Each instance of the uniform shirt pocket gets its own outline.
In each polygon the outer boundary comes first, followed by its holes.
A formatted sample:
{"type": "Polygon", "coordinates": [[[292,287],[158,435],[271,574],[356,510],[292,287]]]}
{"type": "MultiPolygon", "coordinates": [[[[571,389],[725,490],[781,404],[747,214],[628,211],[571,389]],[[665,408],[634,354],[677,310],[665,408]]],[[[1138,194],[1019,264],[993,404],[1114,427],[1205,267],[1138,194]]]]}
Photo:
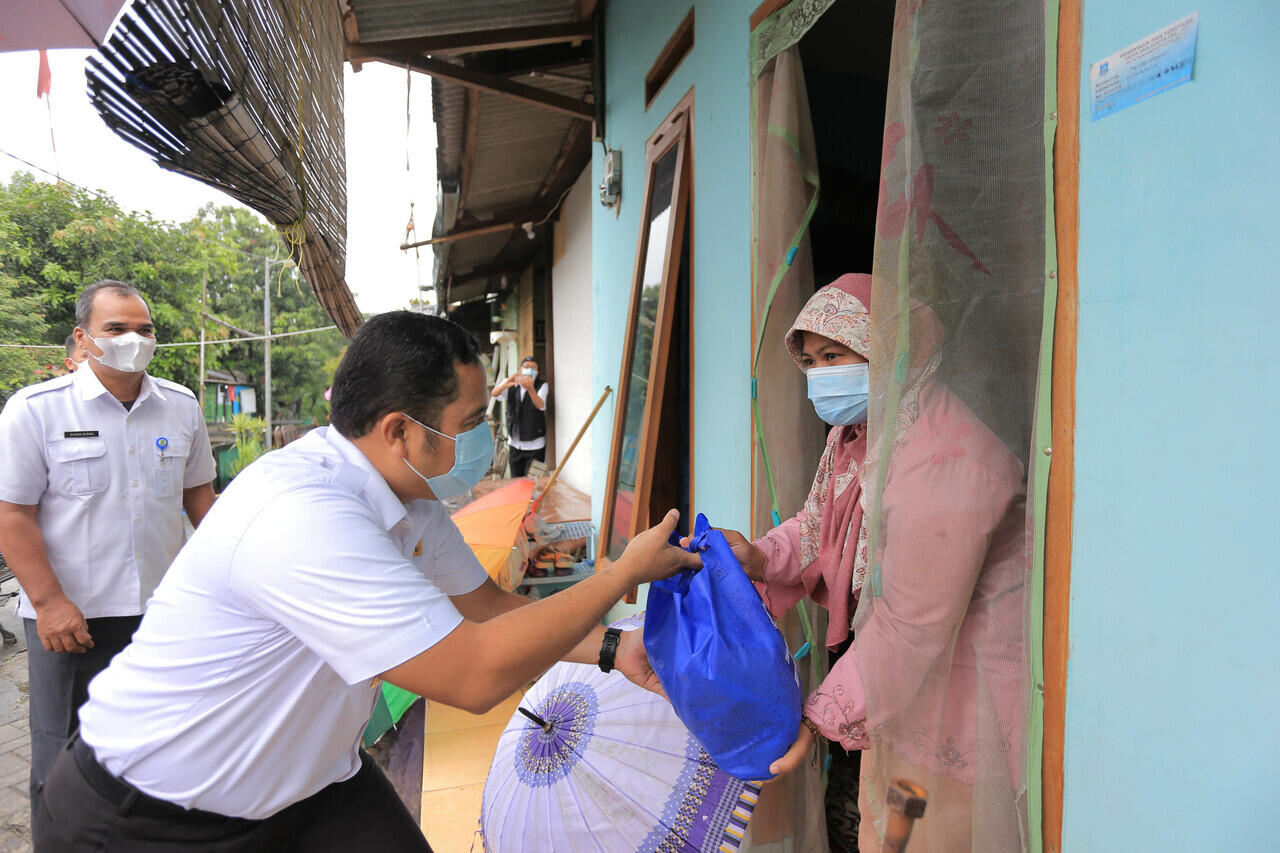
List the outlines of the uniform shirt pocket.
{"type": "Polygon", "coordinates": [[[108,487],[110,479],[109,465],[106,456],[107,445],[104,439],[97,437],[85,437],[65,439],[49,443],[47,447],[49,462],[49,476],[51,490],[73,495],[90,495],[100,493],[108,487]]]}
{"type": "Polygon", "coordinates": [[[152,493],[157,497],[172,497],[180,490],[183,480],[187,458],[190,452],[190,440],[183,438],[175,438],[168,441],[163,449],[155,448],[151,478],[152,493]]]}

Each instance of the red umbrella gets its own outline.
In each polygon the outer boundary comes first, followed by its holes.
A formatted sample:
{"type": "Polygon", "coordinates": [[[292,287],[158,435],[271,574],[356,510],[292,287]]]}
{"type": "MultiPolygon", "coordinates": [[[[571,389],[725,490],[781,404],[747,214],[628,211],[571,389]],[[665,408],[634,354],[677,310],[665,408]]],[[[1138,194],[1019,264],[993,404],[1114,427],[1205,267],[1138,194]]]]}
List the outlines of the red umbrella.
{"type": "Polygon", "coordinates": [[[0,0],[0,51],[11,51],[66,48],[91,48],[100,47],[110,27],[126,0],[0,0]]]}

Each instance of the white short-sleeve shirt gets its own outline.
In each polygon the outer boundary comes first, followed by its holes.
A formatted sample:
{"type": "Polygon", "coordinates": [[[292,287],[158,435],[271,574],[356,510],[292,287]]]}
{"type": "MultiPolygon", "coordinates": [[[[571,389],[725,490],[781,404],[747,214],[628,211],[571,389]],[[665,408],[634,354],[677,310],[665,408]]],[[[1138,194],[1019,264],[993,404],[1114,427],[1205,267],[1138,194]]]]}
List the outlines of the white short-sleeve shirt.
{"type": "Polygon", "coordinates": [[[402,503],[360,450],[330,427],[316,430],[284,448],[264,456],[241,473],[218,500],[159,586],[134,640],[90,686],[90,699],[80,710],[81,735],[108,770],[148,794],[186,807],[259,820],[356,773],[359,767],[358,745],[377,698],[375,677],[425,651],[455,629],[463,619],[448,597],[474,591],[488,577],[441,505],[433,500],[402,503]]]}
{"type": "MultiPolygon", "coordinates": [[[[176,383],[144,374],[139,396],[128,410],[109,393],[87,363],[76,372],[16,391],[0,413],[0,501],[38,507],[37,517],[51,565],[63,591],[87,618],[139,615],[185,539],[182,515],[183,490],[213,481],[216,471],[204,418],[192,392],[176,383]]],[[[24,593],[17,612],[26,619],[36,615],[24,593]]]]}

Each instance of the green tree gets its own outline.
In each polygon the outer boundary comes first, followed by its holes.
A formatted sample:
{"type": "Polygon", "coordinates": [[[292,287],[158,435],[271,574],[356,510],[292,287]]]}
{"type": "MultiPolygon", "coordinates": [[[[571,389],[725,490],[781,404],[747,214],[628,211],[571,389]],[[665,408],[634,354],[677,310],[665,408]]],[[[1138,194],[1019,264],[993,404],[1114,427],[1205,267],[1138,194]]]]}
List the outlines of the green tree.
{"type": "MultiPolygon", "coordinates": [[[[274,227],[244,208],[208,205],[187,223],[171,223],[154,219],[149,213],[124,212],[111,198],[66,185],[43,183],[26,174],[18,174],[6,185],[0,183],[0,342],[60,344],[74,325],[74,300],[83,286],[106,277],[129,282],[146,294],[161,343],[193,343],[199,340],[202,309],[238,327],[261,334],[263,299],[263,257],[284,258],[288,254],[274,227]],[[201,304],[202,282],[207,282],[207,306],[201,304]]],[[[333,378],[330,363],[346,343],[336,330],[274,340],[272,354],[274,419],[323,421],[326,408],[322,394],[333,378]]],[[[272,266],[272,333],[322,327],[331,322],[306,283],[279,267],[272,266]]],[[[0,349],[0,395],[46,377],[43,365],[62,361],[56,352],[0,349]]],[[[206,346],[206,366],[245,373],[260,389],[263,376],[263,343],[253,341],[218,343],[206,346]]],[[[160,347],[149,371],[197,390],[200,380],[198,346],[160,347]]],[[[238,336],[221,326],[205,322],[208,341],[238,336]]]]}
{"type": "MultiPolygon", "coordinates": [[[[18,296],[16,282],[0,269],[0,342],[24,342],[43,337],[48,330],[40,313],[38,299],[28,296],[18,296]]],[[[0,347],[0,402],[6,400],[14,391],[31,383],[34,379],[54,375],[54,365],[60,368],[63,356],[63,351],[35,350],[0,347]]]]}
{"type": "MultiPolygon", "coordinates": [[[[210,313],[245,330],[261,333],[263,321],[264,258],[281,259],[287,257],[286,248],[274,228],[252,213],[239,208],[206,206],[189,226],[221,246],[232,248],[219,262],[217,275],[209,278],[210,313]]],[[[346,341],[337,330],[274,339],[272,346],[273,402],[275,420],[288,419],[323,423],[327,409],[322,393],[331,384],[334,366],[326,364],[342,351],[346,341]]],[[[270,279],[273,335],[333,325],[305,281],[293,270],[272,263],[270,279]]],[[[263,345],[259,342],[219,345],[218,366],[260,378],[263,372],[263,345]]]]}
{"type": "MultiPolygon", "coordinates": [[[[135,285],[148,297],[159,340],[168,342],[197,339],[190,307],[198,298],[199,272],[205,262],[201,248],[189,230],[154,220],[150,215],[125,213],[107,196],[98,196],[65,184],[45,184],[26,174],[18,174],[0,193],[0,268],[14,282],[14,297],[36,300],[46,328],[30,328],[22,336],[28,342],[60,344],[74,326],[74,300],[85,285],[101,279],[118,279],[135,285]]],[[[153,372],[194,388],[198,370],[179,350],[159,353],[153,372]]]]}

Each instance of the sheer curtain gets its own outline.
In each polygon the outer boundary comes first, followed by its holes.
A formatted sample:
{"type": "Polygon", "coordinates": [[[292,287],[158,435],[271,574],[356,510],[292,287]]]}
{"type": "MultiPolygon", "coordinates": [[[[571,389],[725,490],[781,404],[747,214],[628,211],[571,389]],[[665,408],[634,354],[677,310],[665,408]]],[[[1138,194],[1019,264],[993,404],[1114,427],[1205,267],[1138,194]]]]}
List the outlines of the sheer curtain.
{"type": "Polygon", "coordinates": [[[855,647],[866,696],[871,747],[863,757],[861,848],[876,851],[886,823],[885,791],[893,777],[903,777],[929,789],[928,805],[911,838],[910,853],[1031,850],[1027,791],[1030,711],[1033,500],[1028,500],[1027,471],[1034,463],[1032,438],[1046,276],[1045,71],[1045,4],[1004,0],[898,0],[887,101],[874,264],[871,441],[865,477],[873,560],[854,621],[855,647]]]}
{"type": "MultiPolygon", "coordinates": [[[[752,35],[753,189],[752,282],[754,327],[752,393],[754,441],[752,537],[758,536],[801,509],[825,443],[825,431],[808,400],[805,382],[782,344],[784,334],[815,289],[808,229],[819,194],[818,165],[803,71],[796,43],[832,0],[794,3],[766,21],[752,35]]],[[[749,849],[757,851],[826,851],[827,845],[821,762],[765,787],[752,820],[749,849]]],[[[809,642],[812,653],[798,660],[806,696],[825,676],[826,613],[812,602],[802,601],[779,624],[793,652],[809,642]]]]}

